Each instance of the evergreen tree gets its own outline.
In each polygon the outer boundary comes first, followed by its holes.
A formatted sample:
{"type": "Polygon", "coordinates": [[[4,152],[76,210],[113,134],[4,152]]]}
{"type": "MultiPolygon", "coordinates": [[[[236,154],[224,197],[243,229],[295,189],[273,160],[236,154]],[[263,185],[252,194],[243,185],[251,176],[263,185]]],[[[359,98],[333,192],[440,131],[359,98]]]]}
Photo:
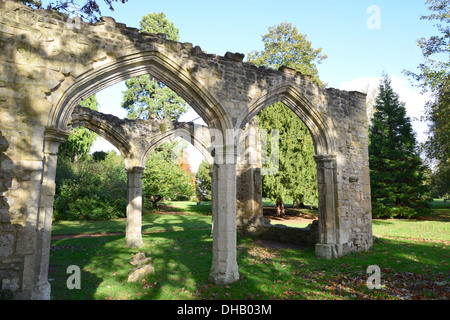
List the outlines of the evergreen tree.
{"type": "MultiPolygon", "coordinates": [[[[83,127],[79,127],[72,130],[70,135],[65,143],[61,144],[59,148],[59,155],[63,157],[69,157],[75,164],[81,158],[82,158],[89,154],[93,142],[97,139],[98,135],[95,133],[83,127]]],[[[95,94],[80,103],[80,106],[92,109],[97,111],[99,104],[97,100],[95,94]]]]}
{"type": "MultiPolygon", "coordinates": [[[[167,119],[176,120],[184,113],[188,111],[188,107],[185,101],[173,91],[161,82],[149,75],[145,75],[130,79],[124,82],[127,88],[124,92],[122,107],[128,111],[127,119],[167,119]]],[[[179,38],[179,31],[169,19],[162,13],[153,13],[145,15],[140,22],[140,31],[150,33],[165,33],[169,39],[177,41],[179,38]]]]}
{"type": "MultiPolygon", "coordinates": [[[[313,156],[315,152],[313,142],[308,129],[298,116],[285,105],[280,102],[267,107],[257,115],[259,128],[268,130],[279,129],[279,166],[276,175],[263,175],[263,192],[265,196],[276,202],[278,214],[284,215],[284,201],[288,198],[293,199],[296,204],[318,206],[317,168],[313,156]]],[[[284,23],[270,28],[268,34],[263,35],[263,40],[265,47],[261,52],[253,51],[249,53],[249,61],[259,66],[263,65],[267,67],[278,68],[283,65],[293,68],[307,75],[311,75],[313,81],[320,85],[324,85],[319,78],[316,63],[320,63],[328,57],[321,53],[321,49],[313,49],[311,43],[306,39],[306,35],[300,34],[297,29],[289,23],[284,23]]]]}
{"type": "Polygon", "coordinates": [[[428,188],[425,184],[425,169],[416,147],[416,139],[412,127],[410,118],[406,114],[405,106],[399,99],[399,95],[392,90],[390,78],[386,74],[380,82],[379,91],[376,101],[375,111],[370,128],[369,137],[370,141],[369,148],[369,154],[371,181],[373,213],[373,217],[393,217],[397,216],[412,217],[427,207],[428,199],[428,188]]]}

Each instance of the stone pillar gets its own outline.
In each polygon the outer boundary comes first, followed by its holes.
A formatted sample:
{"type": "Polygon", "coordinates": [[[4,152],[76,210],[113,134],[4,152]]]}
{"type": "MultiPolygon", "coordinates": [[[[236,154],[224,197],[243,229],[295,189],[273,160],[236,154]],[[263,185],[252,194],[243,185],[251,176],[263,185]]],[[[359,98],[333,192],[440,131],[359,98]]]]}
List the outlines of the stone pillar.
{"type": "Polygon", "coordinates": [[[316,244],[315,251],[317,257],[330,259],[339,257],[343,255],[343,247],[340,242],[339,233],[339,222],[336,210],[336,155],[318,155],[314,157],[317,164],[318,191],[319,195],[319,243],[316,244]]]}
{"type": "Polygon", "coordinates": [[[262,223],[263,219],[262,194],[262,185],[261,168],[254,166],[238,166],[236,174],[237,174],[237,227],[240,232],[244,233],[253,232],[262,223]]]}
{"type": "Polygon", "coordinates": [[[142,176],[145,169],[146,168],[140,167],[127,168],[127,200],[128,202],[127,207],[126,242],[126,246],[130,248],[138,248],[143,246],[142,233],[141,235],[142,223],[142,176]]]}
{"type": "Polygon", "coordinates": [[[44,163],[41,183],[40,196],[37,216],[34,270],[33,288],[31,298],[34,300],[49,300],[51,288],[48,279],[48,274],[50,254],[51,235],[51,231],[53,211],[53,206],[56,186],[55,182],[57,162],[57,156],[59,145],[67,140],[70,133],[52,128],[47,128],[44,133],[44,163]]]}
{"type": "Polygon", "coordinates": [[[221,150],[215,149],[215,162],[213,166],[212,191],[212,216],[214,228],[213,235],[213,259],[210,273],[209,280],[217,285],[223,285],[237,281],[239,277],[236,253],[236,240],[237,236],[236,225],[236,152],[234,147],[230,147],[225,150],[221,150]]]}
{"type": "Polygon", "coordinates": [[[258,227],[263,223],[262,190],[262,181],[261,170],[262,166],[261,151],[261,143],[259,134],[257,118],[255,116],[245,127],[239,141],[239,147],[241,148],[238,152],[236,171],[237,177],[237,228],[242,234],[257,232],[258,227]]]}
{"type": "Polygon", "coordinates": [[[215,209],[214,207],[215,203],[214,199],[213,192],[214,191],[212,186],[213,184],[214,175],[213,173],[214,169],[213,165],[210,165],[210,169],[209,174],[211,178],[211,208],[212,218],[211,233],[211,237],[213,237],[214,231],[214,215],[215,209]]]}

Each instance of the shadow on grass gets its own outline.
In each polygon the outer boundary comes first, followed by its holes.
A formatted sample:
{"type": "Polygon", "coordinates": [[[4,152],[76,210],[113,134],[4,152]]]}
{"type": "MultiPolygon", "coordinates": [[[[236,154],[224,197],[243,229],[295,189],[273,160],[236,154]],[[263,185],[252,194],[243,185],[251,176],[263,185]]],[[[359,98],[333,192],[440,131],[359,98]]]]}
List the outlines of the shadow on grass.
{"type": "Polygon", "coordinates": [[[158,205],[158,209],[154,210],[153,208],[153,213],[166,212],[173,212],[194,213],[204,215],[212,215],[212,207],[210,201],[206,201],[201,204],[190,202],[183,202],[175,203],[177,202],[162,203],[158,205]]]}
{"type": "Polygon", "coordinates": [[[209,230],[188,230],[188,231],[147,234],[143,236],[145,246],[138,250],[126,249],[123,236],[116,236],[82,239],[59,240],[52,243],[51,267],[49,277],[54,279],[52,283],[52,299],[62,299],[137,300],[141,299],[154,300],[225,299],[348,299],[361,298],[368,295],[373,298],[396,298],[395,292],[403,282],[395,282],[398,277],[411,277],[408,286],[416,285],[413,280],[425,277],[440,282],[443,276],[448,281],[449,275],[448,260],[449,252],[445,245],[440,243],[416,242],[402,240],[378,239],[372,249],[366,252],[354,253],[336,260],[316,259],[314,253],[314,248],[278,249],[263,246],[249,238],[238,238],[238,261],[240,276],[240,281],[224,286],[210,285],[207,280],[212,262],[212,241],[209,230]],[[131,255],[141,250],[151,259],[156,272],[138,283],[127,283],[127,276],[133,267],[129,263],[131,255]],[[65,271],[68,265],[78,265],[82,270],[82,290],[68,290],[65,285],[66,277],[65,271]],[[376,291],[367,289],[364,282],[367,278],[366,269],[371,265],[378,265],[381,270],[382,284],[386,284],[385,289],[376,291]],[[339,283],[339,290],[328,290],[325,288],[333,288],[339,283]]]}
{"type": "MultiPolygon", "coordinates": [[[[142,232],[153,232],[176,231],[203,228],[207,228],[211,226],[211,217],[195,214],[188,214],[182,215],[178,214],[156,213],[142,215],[142,232]]],[[[92,234],[100,234],[125,233],[126,229],[126,219],[115,219],[117,220],[101,221],[67,221],[55,222],[52,227],[52,235],[69,235],[92,234]]]]}
{"type": "MultiPolygon", "coordinates": [[[[197,274],[201,274],[206,279],[209,273],[212,255],[211,225],[207,217],[183,215],[150,215],[146,220],[149,232],[156,231],[152,234],[143,234],[144,247],[139,249],[130,249],[125,247],[125,235],[52,240],[49,274],[52,287],[52,299],[85,300],[98,299],[102,300],[113,299],[169,299],[173,294],[166,296],[168,289],[187,280],[183,287],[189,288],[193,284],[198,282],[197,274]],[[134,283],[127,283],[127,277],[133,266],[129,264],[132,254],[144,251],[151,259],[156,271],[146,282],[134,283]],[[82,271],[82,283],[81,290],[68,290],[66,283],[67,279],[70,275],[65,272],[70,265],[77,265],[82,271]],[[195,264],[200,262],[204,267],[195,264]]],[[[193,290],[181,292],[183,298],[192,299],[191,295],[193,290]]],[[[81,230],[86,231],[86,228],[75,228],[69,233],[75,233],[81,230]]],[[[106,230],[110,232],[118,226],[114,224],[106,230]]]]}

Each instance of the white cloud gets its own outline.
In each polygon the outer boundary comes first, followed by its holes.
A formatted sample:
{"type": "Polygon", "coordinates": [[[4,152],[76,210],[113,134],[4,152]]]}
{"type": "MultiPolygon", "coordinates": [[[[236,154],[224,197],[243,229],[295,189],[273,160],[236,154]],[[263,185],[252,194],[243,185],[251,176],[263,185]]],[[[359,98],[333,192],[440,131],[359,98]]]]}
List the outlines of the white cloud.
{"type": "MultiPolygon", "coordinates": [[[[424,116],[425,104],[429,99],[429,95],[421,93],[419,88],[413,86],[406,80],[394,75],[390,77],[393,90],[399,95],[401,101],[405,103],[405,107],[407,111],[407,115],[412,119],[413,128],[417,135],[417,139],[420,143],[426,140],[427,134],[426,134],[428,127],[426,122],[420,121],[420,117],[424,116]]],[[[340,88],[347,91],[352,91],[371,92],[378,88],[381,77],[367,77],[363,78],[357,78],[346,82],[342,82],[340,88]]]]}

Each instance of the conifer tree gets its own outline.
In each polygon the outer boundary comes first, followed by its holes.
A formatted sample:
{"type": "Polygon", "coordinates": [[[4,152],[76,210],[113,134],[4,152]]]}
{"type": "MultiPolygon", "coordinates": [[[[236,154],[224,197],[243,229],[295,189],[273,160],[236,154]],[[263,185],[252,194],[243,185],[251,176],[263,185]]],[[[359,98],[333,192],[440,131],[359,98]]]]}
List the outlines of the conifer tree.
{"type": "MultiPolygon", "coordinates": [[[[89,154],[92,145],[98,136],[95,132],[90,131],[90,130],[83,127],[79,127],[72,130],[66,142],[60,145],[59,150],[59,155],[61,156],[70,158],[75,164],[80,159],[84,157],[89,154]]],[[[80,105],[83,107],[89,108],[97,111],[99,104],[97,100],[95,95],[93,95],[80,103],[80,105]]]]}
{"type": "Polygon", "coordinates": [[[369,138],[369,154],[371,181],[373,213],[373,217],[412,217],[427,208],[428,198],[428,188],[425,183],[425,168],[417,150],[415,135],[409,118],[406,113],[405,104],[399,100],[399,96],[392,88],[390,78],[385,74],[380,82],[378,95],[376,100],[375,111],[370,127],[369,138]]]}
{"type": "MultiPolygon", "coordinates": [[[[122,107],[128,111],[127,119],[164,119],[177,120],[183,113],[187,112],[188,107],[185,101],[178,95],[163,83],[152,77],[152,75],[143,75],[143,76],[132,78],[125,81],[126,89],[123,93],[123,98],[122,107]]],[[[140,22],[140,31],[150,33],[164,33],[171,40],[179,41],[179,31],[169,19],[162,13],[151,13],[144,16],[140,22]]]]}
{"type": "MultiPolygon", "coordinates": [[[[288,198],[301,205],[306,204],[314,206],[318,206],[317,170],[313,156],[315,152],[313,142],[309,130],[299,117],[283,103],[279,102],[267,107],[257,115],[260,129],[278,129],[280,138],[279,145],[279,166],[276,174],[263,176],[263,194],[277,204],[277,211],[279,215],[284,215],[284,203],[288,198]]],[[[277,68],[283,65],[293,68],[311,77],[312,81],[322,86],[323,84],[319,78],[316,64],[320,63],[328,57],[321,52],[321,48],[313,49],[311,42],[306,39],[306,35],[299,33],[296,27],[288,23],[283,23],[269,28],[269,33],[263,35],[264,51],[250,51],[248,60],[256,65],[277,68]]]]}

